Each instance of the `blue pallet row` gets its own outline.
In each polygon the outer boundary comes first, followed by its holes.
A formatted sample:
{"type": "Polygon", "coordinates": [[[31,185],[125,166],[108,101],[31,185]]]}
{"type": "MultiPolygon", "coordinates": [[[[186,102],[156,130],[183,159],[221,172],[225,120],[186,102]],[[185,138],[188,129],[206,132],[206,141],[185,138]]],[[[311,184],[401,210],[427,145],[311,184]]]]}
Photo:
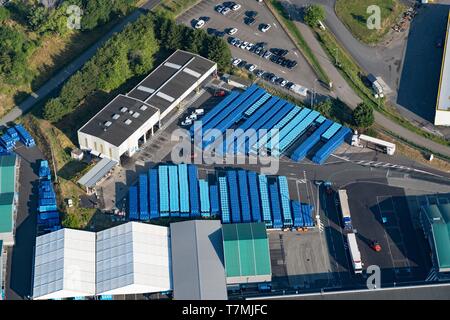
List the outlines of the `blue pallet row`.
{"type": "MultiPolygon", "coordinates": [[[[235,109],[243,102],[254,92],[259,88],[255,85],[252,85],[246,90],[242,93],[238,94],[236,98],[225,106],[224,106],[217,112],[214,113],[213,117],[209,118],[205,117],[203,119],[204,122],[202,123],[203,127],[203,134],[205,135],[207,130],[215,127],[231,112],[235,109]]],[[[207,115],[208,115],[212,112],[214,112],[216,108],[212,109],[207,115]]]]}
{"type": "MultiPolygon", "coordinates": [[[[238,106],[219,122],[217,124],[215,128],[216,129],[223,133],[230,127],[235,123],[242,119],[245,111],[262,97],[264,96],[265,92],[263,89],[260,88],[255,91],[246,97],[239,106],[238,106]]],[[[211,137],[211,135],[206,134],[204,138],[205,146],[209,145],[211,137]]]]}
{"type": "Polygon", "coordinates": [[[211,210],[210,201],[209,190],[209,186],[208,181],[201,179],[199,181],[198,179],[199,186],[200,198],[201,216],[204,217],[210,217],[211,210]]]}
{"type": "Polygon", "coordinates": [[[330,120],[325,120],[315,131],[296,148],[293,152],[290,158],[294,161],[300,161],[304,159],[308,153],[320,140],[321,135],[331,126],[333,122],[330,120]]]}
{"type": "Polygon", "coordinates": [[[271,126],[266,127],[269,131],[265,134],[258,138],[258,140],[248,151],[254,154],[258,153],[258,152],[260,148],[265,146],[266,142],[270,140],[272,136],[276,135],[279,130],[281,129],[301,111],[300,107],[295,106],[295,107],[291,109],[286,116],[285,116],[271,126]]]}
{"type": "Polygon", "coordinates": [[[252,104],[250,108],[247,109],[244,114],[245,117],[249,117],[261,107],[267,100],[271,98],[271,96],[269,93],[265,93],[258,101],[252,104]]]}
{"type": "Polygon", "coordinates": [[[41,160],[40,162],[39,173],[38,171],[39,177],[44,178],[51,179],[51,174],[49,166],[48,161],[44,160],[41,160]]]}
{"type": "Polygon", "coordinates": [[[307,204],[301,204],[302,218],[303,216],[304,225],[305,227],[309,227],[310,228],[314,226],[314,224],[312,216],[313,207],[311,205],[307,204]]]}
{"type": "MultiPolygon", "coordinates": [[[[215,117],[218,113],[222,112],[224,108],[225,108],[233,101],[239,96],[239,92],[235,91],[233,91],[226,97],[210,111],[203,117],[201,121],[202,123],[202,127],[209,123],[209,121],[215,117]]],[[[192,125],[190,129],[190,133],[192,138],[195,132],[197,135],[198,131],[194,132],[194,125],[192,125]]]]}
{"type": "Polygon", "coordinates": [[[169,199],[170,215],[175,217],[179,217],[180,216],[179,207],[179,191],[178,172],[178,168],[177,166],[171,165],[172,166],[168,166],[169,176],[169,199]]]}
{"type": "Polygon", "coordinates": [[[165,165],[161,165],[158,167],[159,187],[159,200],[160,216],[163,217],[167,217],[170,215],[169,196],[169,188],[168,167],[165,165]]]}
{"type": "Polygon", "coordinates": [[[18,124],[14,127],[18,133],[23,144],[24,144],[28,147],[32,147],[35,146],[35,142],[33,138],[29,133],[28,131],[24,129],[22,125],[18,124]]]}
{"type": "Polygon", "coordinates": [[[303,121],[303,120],[311,111],[311,110],[307,108],[303,108],[299,113],[295,115],[292,119],[285,123],[282,127],[278,127],[279,129],[278,133],[275,134],[269,137],[267,142],[265,146],[267,150],[273,149],[278,146],[279,143],[284,137],[286,135],[290,132],[303,121]]]}
{"type": "Polygon", "coordinates": [[[54,229],[48,230],[50,231],[54,231],[60,229],[60,219],[58,218],[51,218],[53,219],[48,219],[40,223],[38,222],[40,226],[47,227],[45,228],[50,228],[57,227],[54,229]]]}
{"type": "Polygon", "coordinates": [[[239,190],[242,217],[242,222],[246,223],[247,222],[252,222],[250,203],[249,199],[248,190],[247,172],[244,170],[239,170],[238,172],[239,190]]]}
{"type": "Polygon", "coordinates": [[[155,219],[159,218],[159,199],[158,192],[159,194],[158,179],[158,169],[154,168],[153,168],[149,170],[149,203],[150,215],[150,219],[155,219]]]}
{"type": "Polygon", "coordinates": [[[316,120],[316,123],[321,124],[326,120],[327,120],[324,116],[320,115],[316,120]]]}
{"type": "Polygon", "coordinates": [[[314,156],[312,160],[315,163],[319,164],[323,164],[326,160],[331,154],[333,152],[341,145],[342,145],[347,137],[352,133],[350,129],[346,127],[342,127],[338,132],[319,149],[314,156]]]}
{"type": "Polygon", "coordinates": [[[52,192],[53,190],[52,182],[49,180],[40,180],[39,186],[40,190],[47,192],[52,192]]]}
{"type": "Polygon", "coordinates": [[[9,151],[1,146],[0,147],[0,156],[7,155],[11,154],[9,152],[9,151]]]}
{"type": "Polygon", "coordinates": [[[196,217],[200,216],[199,190],[198,189],[198,173],[197,168],[195,165],[190,164],[188,167],[189,186],[190,200],[190,206],[191,210],[190,211],[192,216],[196,217]]]}
{"type": "Polygon", "coordinates": [[[248,137],[244,142],[239,145],[239,152],[247,154],[250,150],[251,146],[255,144],[260,135],[263,135],[257,130],[269,130],[279,121],[284,117],[292,110],[293,110],[294,106],[286,101],[281,99],[273,107],[273,108],[262,117],[250,128],[253,129],[253,134],[248,137]]]}
{"type": "Polygon", "coordinates": [[[6,131],[11,138],[14,142],[14,143],[18,143],[16,142],[20,141],[20,138],[16,130],[12,127],[11,127],[6,130],[6,131]]]}
{"type": "Polygon", "coordinates": [[[304,134],[307,129],[308,129],[319,114],[317,111],[312,111],[308,116],[283,138],[280,141],[278,146],[271,155],[278,156],[286,151],[300,136],[304,134]]]}
{"type": "Polygon", "coordinates": [[[287,178],[284,176],[279,176],[278,179],[279,188],[281,204],[283,216],[283,223],[284,227],[291,227],[293,223],[292,220],[292,214],[290,205],[289,188],[287,178]]]}
{"type": "Polygon", "coordinates": [[[269,185],[270,196],[273,219],[273,227],[276,228],[281,228],[283,227],[283,223],[281,214],[280,197],[278,186],[276,183],[273,183],[269,185]]]}
{"type": "Polygon", "coordinates": [[[293,226],[296,228],[299,228],[304,227],[303,214],[302,216],[301,203],[298,201],[291,201],[292,207],[293,222],[293,226]]]}
{"type": "Polygon", "coordinates": [[[211,215],[213,216],[217,216],[220,214],[219,195],[218,189],[217,185],[210,185],[210,199],[211,215]]]}
{"type": "Polygon", "coordinates": [[[341,129],[342,125],[338,123],[333,123],[328,130],[327,130],[322,134],[321,138],[325,140],[329,140],[330,139],[341,129]]]}
{"type": "Polygon", "coordinates": [[[239,192],[238,188],[236,171],[232,170],[228,171],[227,172],[227,177],[229,189],[229,194],[231,209],[231,213],[232,223],[240,223],[241,221],[241,212],[239,203],[240,201],[239,196],[239,192]]]}
{"type": "Polygon", "coordinates": [[[137,186],[131,186],[129,189],[129,219],[132,220],[139,220],[138,203],[138,191],[137,186]]]}
{"type": "Polygon", "coordinates": [[[219,186],[220,198],[221,215],[222,219],[222,223],[229,223],[231,222],[230,217],[230,210],[229,205],[228,190],[227,181],[225,176],[220,176],[222,177],[218,177],[219,186]]]}
{"type": "Polygon", "coordinates": [[[7,134],[3,134],[0,138],[0,145],[1,145],[9,152],[11,152],[14,148],[15,147],[15,143],[13,139],[7,134]]]}
{"type": "Polygon", "coordinates": [[[262,217],[266,227],[270,228],[273,227],[273,223],[271,213],[271,208],[269,195],[268,188],[267,176],[263,175],[258,175],[259,181],[259,188],[261,199],[262,213],[262,217]]]}
{"type": "Polygon", "coordinates": [[[180,200],[180,215],[184,217],[189,216],[189,208],[190,210],[189,201],[189,186],[188,173],[187,164],[179,164],[178,167],[179,182],[180,200]]]}
{"type": "Polygon", "coordinates": [[[139,177],[139,208],[140,220],[143,221],[148,221],[150,218],[149,214],[148,197],[148,175],[146,174],[140,174],[139,177]]]}
{"type": "Polygon", "coordinates": [[[49,212],[45,212],[38,214],[38,223],[42,223],[47,220],[52,219],[58,219],[59,221],[59,212],[57,211],[51,211],[49,212]]]}
{"type": "Polygon", "coordinates": [[[250,193],[251,207],[252,221],[255,222],[260,222],[262,221],[261,216],[261,211],[260,198],[258,188],[257,176],[256,172],[254,172],[248,171],[248,182],[250,193]]]}
{"type": "Polygon", "coordinates": [[[39,193],[39,198],[51,199],[55,199],[56,197],[56,196],[53,190],[52,191],[48,191],[40,190],[39,193]]]}

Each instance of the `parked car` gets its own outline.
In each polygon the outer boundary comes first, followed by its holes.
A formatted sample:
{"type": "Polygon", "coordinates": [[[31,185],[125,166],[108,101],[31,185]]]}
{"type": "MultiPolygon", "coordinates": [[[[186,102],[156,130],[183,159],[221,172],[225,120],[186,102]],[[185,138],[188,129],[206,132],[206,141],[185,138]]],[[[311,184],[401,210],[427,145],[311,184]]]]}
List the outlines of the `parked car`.
{"type": "Polygon", "coordinates": [[[193,114],[189,115],[189,119],[193,120],[197,120],[197,114],[194,113],[196,112],[192,113],[193,114]]]}
{"type": "Polygon", "coordinates": [[[269,59],[272,55],[273,54],[269,51],[266,51],[264,55],[265,60],[266,59],[269,59]]]}
{"type": "Polygon", "coordinates": [[[218,13],[221,13],[225,7],[224,6],[219,4],[219,5],[216,6],[215,9],[218,13]]]}
{"type": "Polygon", "coordinates": [[[270,80],[273,84],[274,83],[278,80],[278,77],[274,75],[270,78],[270,80]]]}
{"type": "MultiPolygon", "coordinates": [[[[222,97],[226,95],[226,92],[223,90],[216,90],[214,94],[215,97],[222,97]]],[[[198,110],[204,110],[202,109],[195,109],[198,110]]]]}
{"type": "Polygon", "coordinates": [[[285,87],[288,82],[288,81],[283,78],[280,78],[278,81],[278,82],[281,87],[285,87]]]}
{"type": "Polygon", "coordinates": [[[229,35],[233,35],[237,33],[238,31],[238,29],[236,28],[230,28],[230,30],[229,28],[227,32],[229,35]]]}
{"type": "Polygon", "coordinates": [[[225,7],[221,12],[222,15],[226,15],[232,10],[228,7],[225,7]]]}
{"type": "Polygon", "coordinates": [[[242,49],[245,49],[249,43],[246,41],[245,41],[241,44],[240,48],[242,49]]]}
{"type": "Polygon", "coordinates": [[[263,70],[259,70],[256,72],[256,76],[258,77],[262,77],[265,71],[263,70]]]}
{"type": "Polygon", "coordinates": [[[250,17],[246,17],[245,19],[244,17],[244,23],[249,26],[253,25],[256,21],[255,19],[250,17]]]}
{"type": "Polygon", "coordinates": [[[205,21],[200,19],[196,22],[195,27],[196,29],[200,29],[201,28],[205,25],[205,21]]]}
{"type": "Polygon", "coordinates": [[[192,124],[192,120],[188,118],[183,121],[181,123],[182,126],[188,126],[192,124]]]}
{"type": "Polygon", "coordinates": [[[272,27],[268,24],[264,24],[262,25],[260,30],[263,32],[266,32],[272,27]]]}
{"type": "Polygon", "coordinates": [[[249,51],[253,48],[254,44],[252,43],[248,43],[245,49],[249,51]]]}
{"type": "Polygon", "coordinates": [[[215,36],[220,37],[224,37],[226,33],[223,31],[216,31],[215,36]]]}
{"type": "Polygon", "coordinates": [[[254,51],[255,54],[259,55],[259,53],[264,49],[261,47],[256,47],[256,49],[254,51]]]}
{"type": "Polygon", "coordinates": [[[248,69],[251,73],[252,72],[258,67],[256,65],[252,64],[251,64],[248,69]]]}
{"type": "Polygon", "coordinates": [[[256,17],[258,14],[258,12],[252,10],[250,11],[246,11],[245,15],[250,18],[256,18],[256,17]]]}
{"type": "Polygon", "coordinates": [[[241,5],[236,3],[233,3],[230,7],[233,11],[237,11],[238,10],[241,8],[241,5]]]}
{"type": "Polygon", "coordinates": [[[238,40],[239,39],[233,38],[231,38],[229,42],[230,42],[231,45],[235,46],[238,40]]]}
{"type": "MultiPolygon", "coordinates": [[[[199,116],[204,114],[204,109],[200,108],[199,109],[195,109],[194,112],[195,114],[199,116]]],[[[225,95],[225,91],[224,90],[220,90],[223,91],[223,92],[225,95]]]]}
{"type": "Polygon", "coordinates": [[[241,63],[242,59],[237,58],[235,59],[234,59],[232,63],[234,65],[232,66],[237,66],[241,63]]]}
{"type": "Polygon", "coordinates": [[[247,65],[247,61],[244,60],[242,61],[241,62],[238,66],[238,67],[242,67],[241,68],[246,66],[247,65]]]}

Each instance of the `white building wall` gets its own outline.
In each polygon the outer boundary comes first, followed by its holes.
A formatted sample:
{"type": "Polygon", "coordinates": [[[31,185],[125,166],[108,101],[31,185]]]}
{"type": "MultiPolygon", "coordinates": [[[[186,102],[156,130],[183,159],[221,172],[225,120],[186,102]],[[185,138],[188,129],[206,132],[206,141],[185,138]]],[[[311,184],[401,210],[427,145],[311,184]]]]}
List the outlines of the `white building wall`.
{"type": "Polygon", "coordinates": [[[435,125],[450,126],[450,111],[436,110],[435,120],[434,123],[435,125]]]}

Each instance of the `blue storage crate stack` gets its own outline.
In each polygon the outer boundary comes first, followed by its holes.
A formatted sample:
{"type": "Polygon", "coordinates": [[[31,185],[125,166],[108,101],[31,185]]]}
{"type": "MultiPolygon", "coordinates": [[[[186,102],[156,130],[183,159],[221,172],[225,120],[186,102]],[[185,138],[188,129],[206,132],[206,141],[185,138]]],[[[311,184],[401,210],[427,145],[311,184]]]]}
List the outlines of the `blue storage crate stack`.
{"type": "Polygon", "coordinates": [[[301,208],[303,220],[304,222],[304,226],[310,228],[314,227],[314,221],[312,215],[313,211],[313,207],[311,205],[307,204],[301,204],[301,208]]]}
{"type": "Polygon", "coordinates": [[[137,186],[131,186],[129,189],[129,218],[131,221],[135,221],[139,220],[138,201],[138,191],[137,186]]]}
{"type": "Polygon", "coordinates": [[[229,194],[231,209],[231,213],[232,223],[240,223],[241,221],[241,217],[239,193],[237,181],[237,178],[236,171],[232,170],[228,171],[227,172],[227,177],[229,189],[229,194]]]}
{"type": "Polygon", "coordinates": [[[41,178],[45,178],[49,180],[51,180],[51,172],[49,166],[48,161],[44,160],[41,160],[39,170],[39,177],[41,178]]]}
{"type": "Polygon", "coordinates": [[[289,190],[287,178],[284,176],[279,176],[278,178],[280,197],[283,215],[283,225],[285,228],[292,227],[293,224],[292,219],[292,214],[290,205],[289,190]]]}
{"type": "Polygon", "coordinates": [[[150,220],[148,201],[148,175],[146,174],[140,174],[139,177],[139,219],[142,221],[146,221],[150,220]]]}
{"type": "Polygon", "coordinates": [[[291,159],[298,162],[304,159],[308,153],[320,140],[321,136],[333,123],[331,120],[325,120],[314,132],[295,149],[291,156],[291,159]]]}
{"type": "Polygon", "coordinates": [[[229,201],[228,192],[227,181],[226,177],[222,176],[218,178],[219,183],[220,201],[222,223],[231,223],[230,214],[229,201]]]}
{"type": "Polygon", "coordinates": [[[5,133],[0,138],[0,145],[9,152],[13,151],[15,147],[15,142],[14,140],[9,134],[5,133]]]}
{"type": "Polygon", "coordinates": [[[271,184],[270,184],[269,188],[270,192],[270,197],[272,209],[273,219],[273,227],[277,229],[283,227],[283,223],[281,213],[281,208],[279,199],[280,197],[278,187],[279,186],[275,183],[271,184]]]}
{"type": "Polygon", "coordinates": [[[216,185],[210,185],[210,197],[211,215],[214,216],[218,216],[220,213],[219,199],[219,195],[218,186],[216,185]]]}
{"type": "Polygon", "coordinates": [[[28,131],[24,129],[22,125],[18,124],[14,127],[15,129],[19,135],[20,139],[22,142],[22,143],[28,147],[34,147],[35,145],[35,141],[28,131]]]}
{"type": "MultiPolygon", "coordinates": [[[[339,146],[343,144],[346,138],[352,133],[350,129],[346,127],[340,127],[338,131],[317,151],[313,158],[313,162],[319,164],[323,164],[326,160],[339,146]]],[[[328,137],[324,137],[327,132],[321,137],[326,138],[328,137]]]]}
{"type": "Polygon", "coordinates": [[[166,217],[170,216],[169,195],[169,187],[168,172],[168,168],[166,165],[162,165],[158,167],[159,187],[159,206],[160,216],[162,217],[166,217]]]}
{"type": "Polygon", "coordinates": [[[11,138],[14,142],[14,144],[20,141],[20,138],[17,131],[12,127],[7,129],[7,133],[11,138]]]}
{"type": "Polygon", "coordinates": [[[0,156],[5,155],[9,155],[10,153],[8,150],[0,145],[0,156]]]}
{"type": "Polygon", "coordinates": [[[191,164],[188,167],[189,187],[191,214],[191,216],[196,217],[200,216],[199,190],[198,189],[198,171],[196,166],[191,164]]]}
{"type": "Polygon", "coordinates": [[[292,206],[293,220],[293,226],[296,228],[300,228],[304,227],[303,214],[302,216],[301,203],[298,201],[291,201],[292,206]]]}
{"type": "Polygon", "coordinates": [[[52,231],[60,229],[60,218],[59,213],[57,210],[57,204],[56,195],[51,181],[47,161],[41,161],[39,171],[40,181],[39,179],[38,198],[38,217],[37,222],[39,227],[44,227],[46,231],[52,231]],[[41,169],[46,167],[48,170],[41,169]]]}
{"type": "Polygon", "coordinates": [[[173,217],[179,217],[180,215],[179,198],[179,192],[178,171],[178,167],[176,166],[170,165],[172,166],[168,166],[169,180],[169,201],[170,215],[173,217]]]}
{"type": "Polygon", "coordinates": [[[271,214],[271,207],[268,189],[267,177],[264,175],[259,175],[259,188],[261,199],[262,213],[262,217],[265,224],[267,228],[272,228],[273,226],[273,222],[271,214]]]}
{"type": "Polygon", "coordinates": [[[189,195],[189,188],[188,169],[186,164],[179,164],[178,167],[180,195],[180,216],[183,217],[189,217],[190,206],[189,195]]]}
{"type": "Polygon", "coordinates": [[[254,172],[249,171],[248,174],[248,182],[249,186],[251,203],[251,207],[252,221],[255,222],[260,222],[262,221],[261,217],[261,213],[260,196],[258,190],[257,174],[254,172]]]}
{"type": "Polygon", "coordinates": [[[239,188],[240,202],[242,210],[242,221],[245,223],[250,222],[252,221],[250,205],[249,197],[248,192],[248,187],[247,172],[244,170],[239,170],[238,172],[239,188]]]}
{"type": "Polygon", "coordinates": [[[158,193],[158,170],[153,168],[149,170],[149,199],[150,215],[150,219],[155,219],[159,218],[159,203],[158,198],[159,200],[158,193]]]}
{"type": "Polygon", "coordinates": [[[208,181],[201,179],[199,182],[200,197],[201,215],[203,217],[210,217],[211,215],[211,207],[210,203],[209,186],[208,181]]]}

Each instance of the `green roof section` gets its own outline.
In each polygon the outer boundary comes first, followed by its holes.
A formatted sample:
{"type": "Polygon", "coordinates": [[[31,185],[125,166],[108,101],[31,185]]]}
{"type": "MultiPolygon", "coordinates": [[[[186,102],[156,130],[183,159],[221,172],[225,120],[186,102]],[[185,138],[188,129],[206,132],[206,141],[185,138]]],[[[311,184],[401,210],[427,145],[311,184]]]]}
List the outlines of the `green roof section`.
{"type": "Polygon", "coordinates": [[[0,156],[0,194],[5,193],[14,193],[15,183],[15,176],[16,170],[15,166],[16,162],[16,155],[8,155],[6,156],[0,156]]]}
{"type": "Polygon", "coordinates": [[[440,205],[432,205],[423,207],[423,211],[424,211],[431,225],[432,230],[433,234],[436,251],[436,255],[440,270],[441,269],[450,269],[450,204],[444,204],[440,205]]]}
{"type": "Polygon", "coordinates": [[[0,233],[5,233],[14,231],[13,230],[13,211],[14,193],[3,193],[5,194],[0,194],[0,233]]]}
{"type": "Polygon", "coordinates": [[[269,248],[269,244],[265,224],[263,223],[241,223],[239,224],[228,224],[222,225],[222,231],[224,247],[225,265],[225,269],[227,277],[241,277],[245,278],[254,276],[271,275],[271,266],[269,248]]]}

